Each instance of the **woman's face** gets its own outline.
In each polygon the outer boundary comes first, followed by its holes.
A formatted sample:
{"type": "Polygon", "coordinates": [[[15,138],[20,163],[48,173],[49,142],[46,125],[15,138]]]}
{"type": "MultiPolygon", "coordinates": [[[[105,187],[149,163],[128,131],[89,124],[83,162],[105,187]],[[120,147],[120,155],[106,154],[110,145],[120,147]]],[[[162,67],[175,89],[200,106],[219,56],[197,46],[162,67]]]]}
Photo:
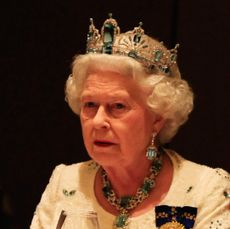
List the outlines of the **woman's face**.
{"type": "Polygon", "coordinates": [[[149,111],[146,105],[146,93],[144,93],[142,88],[130,77],[118,74],[118,73],[106,71],[107,72],[97,72],[89,74],[84,84],[81,96],[81,109],[80,116],[84,142],[87,150],[92,159],[102,165],[114,165],[118,163],[121,165],[132,165],[132,163],[139,163],[145,156],[146,149],[150,142],[153,131],[158,131],[158,123],[160,122],[156,115],[149,111]]]}

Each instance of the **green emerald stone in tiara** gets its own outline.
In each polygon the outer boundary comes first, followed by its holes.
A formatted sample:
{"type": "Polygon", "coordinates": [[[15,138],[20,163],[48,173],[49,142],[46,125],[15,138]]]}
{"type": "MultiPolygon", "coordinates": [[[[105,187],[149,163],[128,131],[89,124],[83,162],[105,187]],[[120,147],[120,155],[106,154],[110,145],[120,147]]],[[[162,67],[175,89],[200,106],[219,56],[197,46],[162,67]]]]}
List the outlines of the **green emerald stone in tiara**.
{"type": "Polygon", "coordinates": [[[112,18],[112,14],[109,14],[109,18],[105,20],[105,21],[101,29],[101,34],[95,26],[92,18],[90,18],[90,22],[89,31],[87,35],[87,42],[86,53],[102,53],[115,55],[128,56],[134,59],[142,64],[148,71],[152,72],[156,72],[156,69],[167,75],[170,75],[170,70],[172,66],[176,64],[177,56],[177,50],[180,44],[176,44],[174,48],[169,50],[165,48],[162,44],[154,40],[145,34],[142,27],[143,23],[141,21],[138,27],[134,27],[133,31],[129,31],[124,33],[120,33],[120,29],[116,20],[112,18]]]}
{"type": "Polygon", "coordinates": [[[157,62],[161,61],[160,60],[163,56],[163,52],[161,50],[157,50],[153,53],[155,54],[155,59],[153,59],[157,62]]]}

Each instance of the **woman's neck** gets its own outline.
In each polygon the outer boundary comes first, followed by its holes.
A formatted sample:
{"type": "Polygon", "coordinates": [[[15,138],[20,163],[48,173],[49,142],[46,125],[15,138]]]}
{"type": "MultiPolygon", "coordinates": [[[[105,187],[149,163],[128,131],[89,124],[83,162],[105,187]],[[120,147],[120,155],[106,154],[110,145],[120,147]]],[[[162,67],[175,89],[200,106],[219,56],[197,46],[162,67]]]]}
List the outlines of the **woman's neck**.
{"type": "Polygon", "coordinates": [[[106,166],[102,168],[106,171],[106,172],[110,182],[115,192],[118,197],[131,195],[135,195],[137,190],[143,183],[145,177],[149,175],[149,170],[151,165],[151,161],[150,161],[146,158],[147,159],[141,162],[142,163],[139,162],[134,165],[129,166],[127,165],[120,164],[115,166],[116,167],[106,166]]]}

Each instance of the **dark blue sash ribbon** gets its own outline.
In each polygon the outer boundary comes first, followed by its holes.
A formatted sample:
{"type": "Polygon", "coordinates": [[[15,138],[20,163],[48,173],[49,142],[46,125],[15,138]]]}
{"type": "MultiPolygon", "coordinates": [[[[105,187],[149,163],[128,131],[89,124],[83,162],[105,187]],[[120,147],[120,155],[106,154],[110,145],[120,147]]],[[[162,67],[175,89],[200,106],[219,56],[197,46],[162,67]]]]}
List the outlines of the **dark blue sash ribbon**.
{"type": "Polygon", "coordinates": [[[169,206],[165,205],[160,205],[162,206],[157,206],[155,207],[156,219],[156,225],[158,228],[165,224],[169,222],[177,222],[183,225],[184,225],[185,229],[192,229],[194,225],[197,213],[197,208],[188,206],[180,207],[169,206]]]}

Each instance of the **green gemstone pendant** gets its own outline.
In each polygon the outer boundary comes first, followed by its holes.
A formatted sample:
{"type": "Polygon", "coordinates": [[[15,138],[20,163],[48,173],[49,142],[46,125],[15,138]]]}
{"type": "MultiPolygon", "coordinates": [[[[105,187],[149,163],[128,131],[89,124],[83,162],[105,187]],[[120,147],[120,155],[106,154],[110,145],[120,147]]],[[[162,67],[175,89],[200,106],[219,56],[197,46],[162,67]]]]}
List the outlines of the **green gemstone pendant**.
{"type": "Polygon", "coordinates": [[[115,220],[115,228],[118,229],[125,229],[128,223],[128,214],[122,213],[118,215],[115,220]]]}

